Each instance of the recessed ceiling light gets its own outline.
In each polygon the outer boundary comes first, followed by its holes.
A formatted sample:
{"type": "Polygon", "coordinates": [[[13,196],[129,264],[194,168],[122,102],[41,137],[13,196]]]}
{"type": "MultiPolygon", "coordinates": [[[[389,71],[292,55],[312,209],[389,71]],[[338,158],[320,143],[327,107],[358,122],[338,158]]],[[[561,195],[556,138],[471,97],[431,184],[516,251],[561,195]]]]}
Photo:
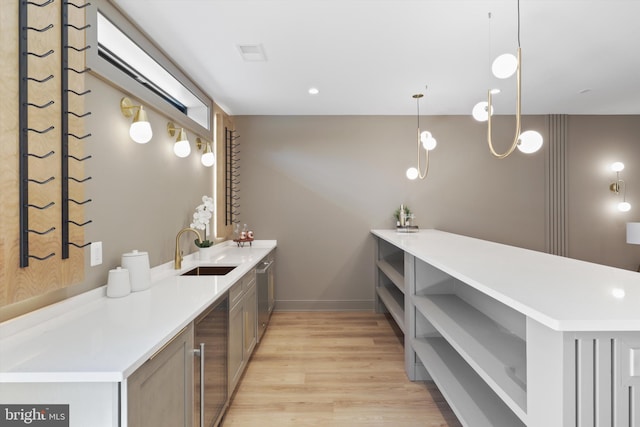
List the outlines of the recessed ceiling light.
{"type": "Polygon", "coordinates": [[[586,88],[581,90],[580,89],[579,94],[585,94],[591,92],[591,89],[590,88],[586,88]]]}
{"type": "Polygon", "coordinates": [[[310,89],[309,87],[308,93],[311,95],[317,95],[319,92],[320,91],[316,88],[315,87],[311,87],[310,89]]]}

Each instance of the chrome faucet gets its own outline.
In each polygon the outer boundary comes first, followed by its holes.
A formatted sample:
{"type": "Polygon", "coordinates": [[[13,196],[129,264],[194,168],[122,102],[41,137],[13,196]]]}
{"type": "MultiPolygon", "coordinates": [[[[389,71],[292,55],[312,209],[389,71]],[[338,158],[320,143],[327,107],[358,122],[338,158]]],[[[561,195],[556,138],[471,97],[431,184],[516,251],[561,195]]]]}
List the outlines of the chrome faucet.
{"type": "Polygon", "coordinates": [[[199,241],[202,241],[202,238],[200,234],[197,230],[193,228],[187,227],[179,231],[176,237],[175,250],[175,257],[174,268],[177,270],[181,269],[181,264],[183,259],[182,252],[179,247],[179,240],[181,236],[184,232],[190,231],[194,232],[197,236],[199,241]]]}

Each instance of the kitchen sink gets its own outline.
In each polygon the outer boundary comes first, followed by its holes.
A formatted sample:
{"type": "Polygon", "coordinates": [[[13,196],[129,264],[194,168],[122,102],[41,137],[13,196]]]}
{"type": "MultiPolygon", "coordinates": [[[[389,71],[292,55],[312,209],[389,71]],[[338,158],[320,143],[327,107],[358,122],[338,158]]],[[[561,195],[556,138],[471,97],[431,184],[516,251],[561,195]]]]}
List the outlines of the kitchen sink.
{"type": "Polygon", "coordinates": [[[236,268],[235,266],[200,266],[192,269],[180,275],[183,276],[221,276],[227,274],[236,268]]]}

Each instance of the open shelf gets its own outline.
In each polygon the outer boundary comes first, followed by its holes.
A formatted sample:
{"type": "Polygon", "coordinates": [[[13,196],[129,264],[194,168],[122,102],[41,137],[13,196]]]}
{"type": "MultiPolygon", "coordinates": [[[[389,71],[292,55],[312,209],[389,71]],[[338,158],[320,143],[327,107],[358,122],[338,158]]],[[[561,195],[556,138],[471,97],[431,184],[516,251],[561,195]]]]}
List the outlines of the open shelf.
{"type": "Polygon", "coordinates": [[[436,337],[429,338],[412,338],[412,346],[421,362],[427,367],[429,373],[463,425],[477,427],[510,427],[525,426],[524,422],[515,415],[484,381],[461,357],[444,338],[436,337]]]}
{"type": "Polygon", "coordinates": [[[404,293],[404,262],[403,255],[401,252],[400,257],[396,255],[377,260],[377,265],[380,270],[393,282],[400,291],[404,293]]]}
{"type": "Polygon", "coordinates": [[[392,285],[387,286],[380,286],[376,288],[379,297],[393,318],[400,329],[405,333],[404,316],[404,295],[396,289],[391,287],[392,285]]]}
{"type": "MultiPolygon", "coordinates": [[[[508,331],[491,319],[455,295],[442,295],[414,296],[413,301],[418,312],[424,316],[449,343],[451,351],[455,350],[469,365],[522,421],[526,419],[526,342],[508,331]]],[[[430,365],[426,364],[430,373],[432,369],[430,365]]]]}

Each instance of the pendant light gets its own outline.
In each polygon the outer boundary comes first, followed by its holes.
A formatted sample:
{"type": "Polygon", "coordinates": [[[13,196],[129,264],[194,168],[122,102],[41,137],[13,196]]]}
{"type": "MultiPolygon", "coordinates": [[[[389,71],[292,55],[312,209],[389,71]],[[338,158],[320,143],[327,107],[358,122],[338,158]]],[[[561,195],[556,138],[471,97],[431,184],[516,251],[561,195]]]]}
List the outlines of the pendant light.
{"type": "Polygon", "coordinates": [[[502,79],[507,79],[516,73],[516,126],[514,139],[509,149],[502,153],[498,153],[493,146],[492,135],[493,96],[500,91],[493,89],[489,89],[487,93],[488,102],[476,104],[474,108],[473,116],[478,120],[488,122],[487,131],[487,140],[491,154],[500,159],[506,158],[517,148],[524,153],[533,153],[539,150],[543,143],[542,135],[538,132],[532,130],[521,132],[521,89],[522,81],[521,77],[522,65],[522,52],[520,44],[520,0],[517,0],[517,42],[518,46],[517,51],[517,56],[508,53],[498,56],[492,65],[492,71],[495,77],[502,79]]]}
{"type": "Polygon", "coordinates": [[[417,167],[409,167],[406,172],[406,177],[411,180],[415,180],[417,178],[423,179],[427,176],[429,167],[429,152],[437,147],[437,142],[436,140],[429,131],[420,131],[420,117],[419,106],[420,100],[424,95],[420,93],[412,95],[412,98],[416,99],[417,113],[417,138],[417,167]],[[425,151],[425,167],[423,172],[421,164],[421,151],[425,151]]]}

